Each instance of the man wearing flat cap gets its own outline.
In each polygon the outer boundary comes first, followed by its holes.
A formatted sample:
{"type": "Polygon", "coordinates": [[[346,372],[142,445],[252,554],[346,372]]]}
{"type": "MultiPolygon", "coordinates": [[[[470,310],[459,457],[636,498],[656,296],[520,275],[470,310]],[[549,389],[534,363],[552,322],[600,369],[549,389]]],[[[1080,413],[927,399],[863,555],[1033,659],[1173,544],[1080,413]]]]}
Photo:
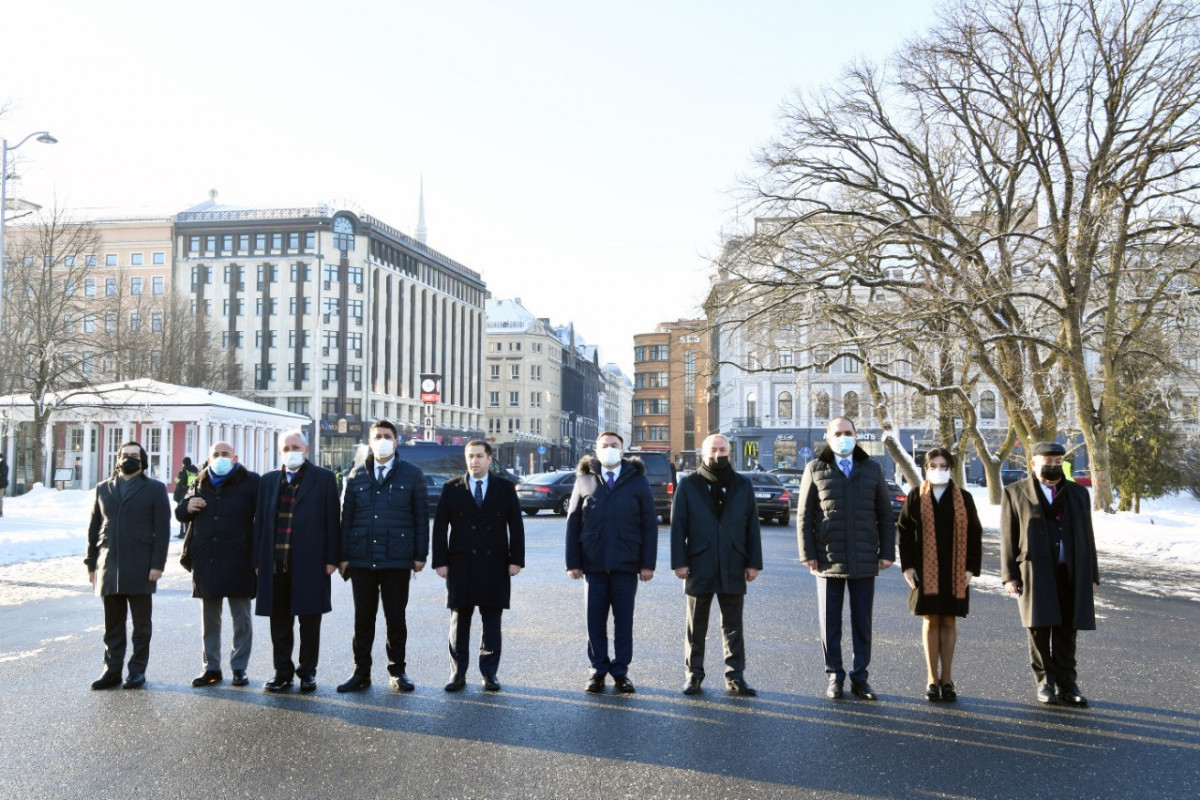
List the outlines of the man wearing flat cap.
{"type": "Polygon", "coordinates": [[[1055,441],[1035,444],[1030,462],[1032,477],[1006,486],[1001,511],[1001,578],[1009,594],[1017,596],[1022,623],[1027,628],[1032,670],[1037,684],[1037,702],[1048,705],[1088,705],[1077,684],[1076,655],[1076,632],[1096,628],[1093,595],[1100,581],[1091,515],[1089,490],[1065,479],[1062,465],[1066,449],[1055,441]]]}

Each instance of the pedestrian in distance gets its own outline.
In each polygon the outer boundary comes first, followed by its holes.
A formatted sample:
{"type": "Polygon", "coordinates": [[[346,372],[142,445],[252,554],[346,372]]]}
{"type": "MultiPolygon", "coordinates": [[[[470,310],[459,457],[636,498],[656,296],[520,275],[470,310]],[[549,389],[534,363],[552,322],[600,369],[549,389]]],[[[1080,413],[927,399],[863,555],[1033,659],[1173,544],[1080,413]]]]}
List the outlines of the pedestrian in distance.
{"type": "Polygon", "coordinates": [[[165,484],[147,476],[148,458],[140,443],[129,441],[118,448],[114,473],[96,486],[88,535],[87,555],[85,559],[89,581],[103,602],[105,625],[105,671],[90,687],[96,690],[112,688],[120,684],[127,646],[126,617],[132,617],[132,648],[124,689],[134,689],[144,685],[152,632],[152,597],[165,567],[170,536],[170,507],[165,484]]]}
{"type": "Polygon", "coordinates": [[[900,558],[904,576],[910,588],[909,607],[914,614],[923,617],[922,634],[927,670],[926,700],[952,702],[958,699],[952,669],[957,640],[957,617],[967,617],[969,609],[969,585],[974,576],[980,574],[982,557],[982,529],[972,495],[956,485],[951,478],[955,458],[946,448],[936,447],[927,451],[924,458],[925,480],[916,492],[909,493],[899,513],[897,525],[900,558]]]}
{"type": "Polygon", "coordinates": [[[449,650],[452,672],[444,689],[450,693],[464,689],[469,656],[471,622],[475,607],[479,609],[482,628],[478,660],[484,691],[500,691],[498,672],[502,649],[501,619],[503,610],[510,607],[511,581],[524,567],[524,531],[521,510],[514,483],[489,471],[493,461],[491,444],[482,440],[472,440],[464,447],[467,473],[444,483],[435,514],[432,538],[432,562],[435,572],[446,581],[448,607],[451,611],[449,650]]]}
{"type": "Polygon", "coordinates": [[[1078,686],[1076,654],[1077,630],[1095,630],[1094,592],[1100,580],[1091,513],[1090,494],[1086,488],[1066,479],[1062,465],[1066,449],[1056,441],[1035,444],[1030,462],[1032,476],[1006,486],[1002,497],[1000,527],[1001,549],[1001,578],[1008,593],[1017,597],[1022,625],[1026,628],[1032,669],[1037,687],[1036,698],[1040,704],[1085,707],[1088,702],[1078,686]]]}
{"type": "Polygon", "coordinates": [[[354,634],[352,646],[355,669],[351,677],[337,687],[338,692],[363,691],[371,685],[372,654],[378,613],[381,600],[386,624],[386,654],[390,689],[395,692],[412,692],[415,686],[406,673],[407,608],[411,578],[425,567],[429,548],[429,518],[427,482],[419,466],[402,460],[397,453],[397,430],[391,422],[379,419],[369,427],[367,461],[357,465],[346,475],[341,517],[344,540],[342,572],[351,581],[355,608],[354,634]]]}
{"type": "Polygon", "coordinates": [[[852,694],[860,699],[877,700],[877,695],[868,682],[868,669],[871,657],[873,604],[876,576],[895,562],[896,537],[891,501],[882,467],[857,445],[855,424],[846,417],[831,418],[825,434],[826,448],[806,465],[800,487],[798,529],[800,559],[816,577],[818,612],[827,679],[826,697],[836,700],[844,698],[845,669],[841,650],[844,598],[849,596],[853,659],[849,674],[852,694]]]}
{"type": "Polygon", "coordinates": [[[179,563],[192,574],[193,597],[201,599],[204,672],[191,682],[197,689],[222,682],[221,651],[222,604],[228,602],[233,629],[230,663],[234,687],[248,684],[247,669],[253,642],[252,600],[256,593],[256,578],[252,562],[255,517],[260,477],[240,464],[233,445],[227,442],[217,442],[211,447],[206,465],[175,509],[175,516],[187,529],[179,563]]]}
{"type": "Polygon", "coordinates": [[[8,485],[9,475],[9,467],[4,453],[0,451],[0,517],[3,517],[3,499],[8,485]]]}
{"type": "MultiPolygon", "coordinates": [[[[198,469],[193,463],[191,458],[185,456],[182,460],[182,466],[175,478],[173,498],[177,505],[182,501],[195,481],[198,474],[198,469]]],[[[176,538],[184,538],[186,531],[186,525],[181,524],[176,538]]]]}
{"type": "Polygon", "coordinates": [[[333,473],[308,461],[308,440],[300,429],[281,434],[280,452],[282,467],[261,476],[255,518],[252,564],[257,577],[255,614],[269,617],[273,649],[274,677],[263,685],[265,691],[275,693],[291,691],[294,678],[299,676],[301,692],[315,692],[322,616],[332,610],[330,576],[337,570],[341,552],[341,534],[338,497],[333,473]],[[299,622],[299,663],[293,660],[297,618],[299,622]]]}
{"type": "Polygon", "coordinates": [[[687,609],[685,643],[685,682],[682,690],[687,696],[699,693],[705,676],[704,657],[710,611],[714,595],[719,602],[725,661],[725,687],[730,693],[749,697],[758,694],[744,679],[745,661],[743,613],[747,584],[754,581],[763,567],[761,532],[753,484],[731,466],[729,440],[721,434],[711,434],[702,443],[702,462],[697,471],[682,479],[674,495],[671,523],[671,564],[676,576],[684,581],[687,609]]]}
{"type": "Polygon", "coordinates": [[[641,460],[623,458],[623,440],[618,434],[608,431],[601,433],[595,442],[596,456],[584,456],[577,468],[576,480],[569,503],[566,532],[566,568],[571,579],[587,579],[586,609],[590,674],[584,690],[589,693],[602,693],[606,676],[611,675],[618,693],[633,694],[636,690],[627,672],[632,659],[634,607],[638,581],[652,580],[657,558],[657,513],[652,492],[641,460]],[[613,650],[610,658],[607,632],[610,613],[613,621],[613,650]]]}

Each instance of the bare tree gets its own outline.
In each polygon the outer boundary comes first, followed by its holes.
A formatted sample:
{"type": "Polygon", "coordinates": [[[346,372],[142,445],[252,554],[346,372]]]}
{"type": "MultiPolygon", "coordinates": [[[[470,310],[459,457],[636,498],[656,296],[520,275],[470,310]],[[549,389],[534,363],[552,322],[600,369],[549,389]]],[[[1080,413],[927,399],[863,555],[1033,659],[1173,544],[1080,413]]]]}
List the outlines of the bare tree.
{"type": "MultiPolygon", "coordinates": [[[[945,8],[931,32],[905,46],[885,67],[852,64],[834,85],[797,100],[786,109],[783,134],[762,153],[763,174],[753,187],[763,215],[783,220],[752,249],[745,279],[760,290],[763,305],[780,309],[806,293],[843,292],[842,303],[861,312],[856,323],[874,330],[839,340],[872,353],[880,330],[895,342],[918,341],[936,330],[962,342],[968,368],[925,372],[926,383],[879,364],[877,372],[943,398],[957,396],[957,407],[969,418],[970,392],[959,379],[973,369],[995,387],[1014,430],[984,459],[990,475],[1011,443],[1053,437],[1072,414],[1091,456],[1097,508],[1111,504],[1107,411],[1116,405],[1123,363],[1150,355],[1169,360],[1173,320],[1194,318],[1196,275],[1195,177],[1200,151],[1200,26],[1191,6],[1169,0],[966,0],[945,8]]],[[[977,429],[967,436],[983,445],[977,429]]]]}

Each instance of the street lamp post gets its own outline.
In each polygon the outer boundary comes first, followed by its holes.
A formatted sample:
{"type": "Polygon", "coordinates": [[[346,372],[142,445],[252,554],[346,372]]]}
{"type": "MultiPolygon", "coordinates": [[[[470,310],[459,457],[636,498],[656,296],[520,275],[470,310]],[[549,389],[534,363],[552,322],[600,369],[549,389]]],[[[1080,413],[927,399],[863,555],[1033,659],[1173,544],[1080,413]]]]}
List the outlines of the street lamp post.
{"type": "Polygon", "coordinates": [[[17,149],[33,137],[37,137],[38,142],[46,144],[56,144],[57,140],[48,131],[37,131],[26,136],[15,145],[10,146],[7,139],[0,138],[0,330],[3,330],[3,309],[5,254],[5,228],[7,197],[8,153],[17,149]]]}

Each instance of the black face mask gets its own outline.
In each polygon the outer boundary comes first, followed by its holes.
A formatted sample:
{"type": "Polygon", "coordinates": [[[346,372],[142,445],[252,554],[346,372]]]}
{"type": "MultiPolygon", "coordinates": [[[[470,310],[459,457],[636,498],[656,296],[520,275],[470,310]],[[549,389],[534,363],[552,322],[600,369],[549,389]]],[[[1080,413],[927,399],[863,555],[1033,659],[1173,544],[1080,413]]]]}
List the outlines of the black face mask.
{"type": "Polygon", "coordinates": [[[118,467],[122,474],[131,475],[137,472],[141,469],[141,462],[139,458],[122,458],[118,463],[118,467]]]}
{"type": "Polygon", "coordinates": [[[730,466],[730,461],[728,456],[718,456],[709,459],[708,464],[709,468],[715,471],[722,471],[728,469],[730,466]]]}
{"type": "Polygon", "coordinates": [[[1061,480],[1065,477],[1062,465],[1054,465],[1044,464],[1040,469],[1039,475],[1045,481],[1053,483],[1061,480]]]}

